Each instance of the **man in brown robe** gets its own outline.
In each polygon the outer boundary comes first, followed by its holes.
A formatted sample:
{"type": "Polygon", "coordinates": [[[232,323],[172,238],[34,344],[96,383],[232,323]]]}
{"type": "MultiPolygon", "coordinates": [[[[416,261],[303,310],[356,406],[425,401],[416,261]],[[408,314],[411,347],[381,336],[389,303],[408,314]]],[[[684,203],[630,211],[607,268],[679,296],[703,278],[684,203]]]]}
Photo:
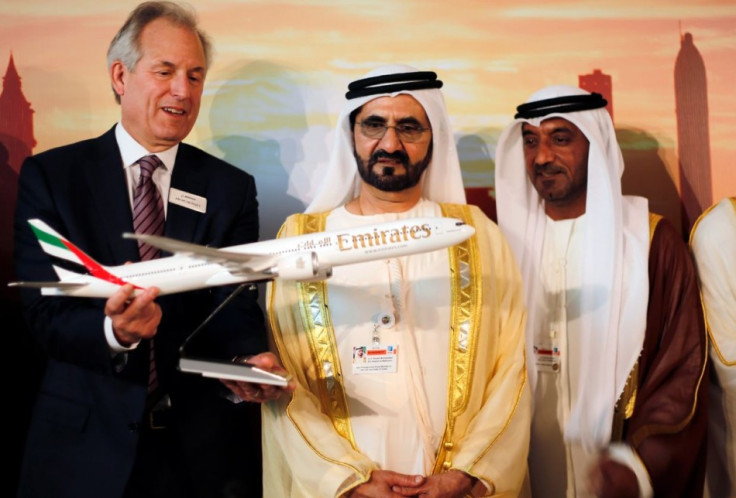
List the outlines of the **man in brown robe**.
{"type": "Polygon", "coordinates": [[[535,496],[600,496],[605,497],[702,496],[705,463],[707,347],[695,272],[686,246],[669,221],[649,212],[647,199],[621,194],[623,160],[604,98],[573,87],[559,86],[544,88],[519,107],[515,120],[500,136],[496,157],[496,184],[499,225],[507,237],[521,267],[528,309],[527,332],[527,365],[534,403],[529,464],[531,493],[535,496]]]}

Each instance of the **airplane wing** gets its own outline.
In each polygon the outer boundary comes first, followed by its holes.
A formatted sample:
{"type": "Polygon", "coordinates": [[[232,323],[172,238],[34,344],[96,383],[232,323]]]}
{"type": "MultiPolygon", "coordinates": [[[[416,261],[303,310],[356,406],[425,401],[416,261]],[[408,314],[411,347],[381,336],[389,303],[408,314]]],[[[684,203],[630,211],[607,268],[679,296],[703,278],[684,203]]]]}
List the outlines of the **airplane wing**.
{"type": "Polygon", "coordinates": [[[8,282],[8,287],[42,288],[74,289],[85,286],[90,284],[83,282],[72,282],[50,281],[46,282],[40,281],[29,282],[22,281],[18,282],[8,282]]]}
{"type": "Polygon", "coordinates": [[[223,265],[233,274],[261,272],[274,266],[277,262],[277,258],[270,255],[257,255],[223,250],[204,246],[156,235],[145,234],[123,233],[124,238],[139,240],[163,250],[223,265]]]}

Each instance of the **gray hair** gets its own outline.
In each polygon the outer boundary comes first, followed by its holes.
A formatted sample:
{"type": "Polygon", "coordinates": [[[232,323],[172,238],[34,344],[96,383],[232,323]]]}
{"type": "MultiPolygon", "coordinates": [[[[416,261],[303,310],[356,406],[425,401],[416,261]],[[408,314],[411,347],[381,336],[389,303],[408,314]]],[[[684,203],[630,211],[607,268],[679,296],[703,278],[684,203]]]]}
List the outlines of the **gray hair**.
{"type": "MultiPolygon", "coordinates": [[[[204,50],[206,68],[209,69],[212,58],[212,46],[209,37],[199,28],[196,14],[192,6],[166,1],[148,1],[140,4],[132,11],[123,25],[112,40],[107,52],[107,66],[109,71],[113,63],[118,60],[131,72],[141,58],[140,45],[140,38],[143,30],[150,22],[163,17],[176,25],[191,29],[199,38],[204,50]]],[[[116,101],[120,104],[120,98],[113,88],[116,101]]]]}

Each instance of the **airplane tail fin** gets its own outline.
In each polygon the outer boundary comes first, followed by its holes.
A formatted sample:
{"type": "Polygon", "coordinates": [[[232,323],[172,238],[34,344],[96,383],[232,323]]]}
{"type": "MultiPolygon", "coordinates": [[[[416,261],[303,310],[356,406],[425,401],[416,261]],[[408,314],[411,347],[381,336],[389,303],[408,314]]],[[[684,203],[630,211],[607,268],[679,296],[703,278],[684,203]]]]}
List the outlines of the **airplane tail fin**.
{"type": "MultiPolygon", "coordinates": [[[[84,267],[89,271],[94,274],[97,269],[104,268],[100,264],[40,219],[29,219],[29,223],[43,250],[48,254],[55,257],[66,260],[84,267]]],[[[53,265],[54,269],[60,279],[68,278],[75,273],[53,265]]]]}
{"type": "Polygon", "coordinates": [[[56,265],[52,265],[54,270],[59,278],[62,282],[73,279],[76,277],[79,277],[79,274],[56,265]]]}

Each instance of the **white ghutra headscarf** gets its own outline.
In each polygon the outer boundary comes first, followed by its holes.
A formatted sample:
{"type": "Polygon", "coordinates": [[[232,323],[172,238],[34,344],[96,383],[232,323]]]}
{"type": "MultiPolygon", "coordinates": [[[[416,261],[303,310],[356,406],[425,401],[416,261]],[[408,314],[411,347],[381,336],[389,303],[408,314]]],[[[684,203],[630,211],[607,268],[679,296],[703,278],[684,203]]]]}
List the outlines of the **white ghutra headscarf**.
{"type": "MultiPolygon", "coordinates": [[[[527,362],[532,393],[535,387],[537,373],[532,350],[535,334],[542,326],[543,297],[540,268],[546,219],[543,202],[527,177],[522,142],[522,124],[526,122],[538,128],[543,120],[555,117],[563,118],[577,126],[589,141],[588,171],[582,275],[582,302],[580,358],[569,358],[579,365],[579,389],[572,403],[570,416],[564,429],[565,441],[579,441],[588,452],[601,449],[610,443],[614,406],[641,351],[645,332],[649,282],[648,276],[649,225],[648,202],[645,198],[621,195],[621,180],[624,164],[611,119],[605,108],[580,110],[569,105],[538,110],[535,117],[518,117],[501,134],[496,152],[495,184],[499,226],[507,238],[521,268],[528,310],[527,325],[527,362]]],[[[570,96],[584,96],[578,100],[590,100],[591,94],[572,86],[552,86],[541,90],[531,96],[528,103],[570,96]]]]}
{"type": "MultiPolygon", "coordinates": [[[[432,128],[433,152],[431,160],[423,175],[423,197],[432,201],[464,204],[466,201],[458,156],[443,96],[438,87],[418,89],[397,89],[403,84],[398,77],[393,82],[385,84],[386,92],[379,92],[381,83],[372,85],[371,95],[352,97],[347,100],[338,119],[337,131],[331,152],[330,161],[316,195],[306,209],[307,213],[320,212],[333,209],[346,203],[358,195],[361,182],[355,158],[349,118],[351,112],[374,99],[387,96],[394,97],[400,94],[407,94],[413,97],[423,106],[432,128]]],[[[411,66],[403,65],[389,65],[374,70],[365,75],[360,81],[387,75],[407,74],[407,81],[402,86],[411,87],[413,75],[421,72],[411,66]]]]}

